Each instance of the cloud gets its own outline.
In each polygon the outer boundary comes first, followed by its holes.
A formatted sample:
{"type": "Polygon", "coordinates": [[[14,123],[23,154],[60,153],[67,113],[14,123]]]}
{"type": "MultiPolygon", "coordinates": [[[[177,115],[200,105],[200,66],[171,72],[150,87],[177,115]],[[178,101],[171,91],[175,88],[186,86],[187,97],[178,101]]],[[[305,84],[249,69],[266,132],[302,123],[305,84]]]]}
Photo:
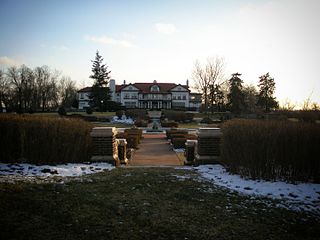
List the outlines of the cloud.
{"type": "Polygon", "coordinates": [[[176,28],[173,24],[167,23],[159,23],[155,24],[155,29],[160,33],[169,35],[174,33],[176,32],[176,28]]]}
{"type": "Polygon", "coordinates": [[[21,65],[20,64],[17,60],[10,58],[6,56],[0,56],[0,65],[15,66],[21,65]]]}
{"type": "Polygon", "coordinates": [[[113,45],[128,48],[132,48],[136,47],[133,43],[127,40],[120,40],[105,36],[98,37],[94,36],[87,36],[86,35],[85,40],[90,41],[96,43],[98,43],[108,45],[113,45]]]}

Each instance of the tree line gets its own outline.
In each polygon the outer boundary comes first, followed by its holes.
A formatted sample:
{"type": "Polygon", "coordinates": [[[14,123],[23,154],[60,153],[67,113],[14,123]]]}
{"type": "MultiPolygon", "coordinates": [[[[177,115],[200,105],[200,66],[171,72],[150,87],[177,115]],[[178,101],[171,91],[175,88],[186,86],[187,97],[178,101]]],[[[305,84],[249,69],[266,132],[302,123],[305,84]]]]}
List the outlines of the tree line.
{"type": "Polygon", "coordinates": [[[213,112],[230,111],[237,114],[246,113],[254,113],[260,111],[268,112],[279,108],[279,104],[274,96],[275,86],[275,80],[267,73],[259,77],[258,91],[254,85],[244,85],[243,81],[241,78],[241,73],[233,73],[230,79],[226,79],[224,71],[225,66],[224,59],[219,57],[217,57],[208,59],[206,65],[201,65],[197,60],[193,70],[193,77],[195,84],[195,88],[202,93],[203,103],[203,111],[207,113],[209,111],[213,112]]]}
{"type": "Polygon", "coordinates": [[[14,111],[19,113],[41,111],[50,111],[55,110],[60,107],[69,108],[73,107],[77,108],[78,105],[77,100],[77,92],[76,83],[66,76],[62,76],[59,71],[50,69],[48,66],[43,66],[32,69],[25,65],[21,65],[20,67],[12,66],[5,70],[0,70],[0,112],[6,111],[14,111]]]}

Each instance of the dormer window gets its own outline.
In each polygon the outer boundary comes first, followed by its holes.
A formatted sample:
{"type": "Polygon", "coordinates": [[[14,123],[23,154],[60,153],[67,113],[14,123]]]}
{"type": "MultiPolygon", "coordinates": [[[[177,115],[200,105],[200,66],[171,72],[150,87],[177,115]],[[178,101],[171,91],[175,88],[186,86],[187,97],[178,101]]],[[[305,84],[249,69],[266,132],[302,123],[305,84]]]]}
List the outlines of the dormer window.
{"type": "Polygon", "coordinates": [[[129,90],[132,90],[133,89],[132,86],[129,86],[129,90]]]}
{"type": "Polygon", "coordinates": [[[160,90],[159,86],[157,85],[153,85],[151,88],[151,92],[159,92],[160,90]]]}

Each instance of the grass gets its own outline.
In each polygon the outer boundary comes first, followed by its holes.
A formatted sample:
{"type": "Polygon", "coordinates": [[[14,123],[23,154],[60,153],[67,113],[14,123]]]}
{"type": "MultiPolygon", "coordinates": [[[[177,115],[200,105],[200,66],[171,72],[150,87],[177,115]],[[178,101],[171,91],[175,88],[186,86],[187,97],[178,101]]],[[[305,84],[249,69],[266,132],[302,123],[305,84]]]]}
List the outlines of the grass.
{"type": "Polygon", "coordinates": [[[1,228],[0,235],[1,239],[117,239],[286,239],[319,239],[320,233],[320,220],[308,215],[274,207],[276,203],[268,200],[269,206],[245,196],[241,196],[216,187],[212,183],[193,180],[195,172],[168,168],[119,168],[112,171],[83,177],[63,183],[0,183],[1,228]]]}
{"type": "Polygon", "coordinates": [[[179,128],[195,129],[199,128],[203,128],[210,127],[215,128],[219,126],[218,124],[199,124],[195,122],[190,122],[192,123],[179,123],[179,128]]]}
{"type": "Polygon", "coordinates": [[[89,161],[91,154],[91,149],[92,143],[90,133],[93,125],[80,119],[56,118],[42,116],[7,114],[0,114],[0,143],[0,161],[7,162],[12,162],[21,161],[31,163],[53,163],[78,162],[89,161]]]}
{"type": "Polygon", "coordinates": [[[222,128],[223,136],[222,134],[221,158],[222,162],[229,166],[229,170],[236,173],[253,178],[266,179],[284,179],[288,181],[300,181],[320,183],[320,165],[319,158],[320,152],[319,148],[320,144],[320,127],[318,124],[302,122],[279,121],[271,120],[267,121],[259,120],[233,120],[224,123],[222,128]]]}
{"type": "MultiPolygon", "coordinates": [[[[78,114],[88,116],[89,116],[106,117],[115,116],[115,112],[93,112],[92,114],[88,114],[85,112],[67,112],[68,115],[74,114],[78,114]]],[[[41,113],[34,113],[31,115],[42,116],[46,116],[57,117],[60,115],[56,112],[42,112],[44,113],[39,112],[41,113]]]]}

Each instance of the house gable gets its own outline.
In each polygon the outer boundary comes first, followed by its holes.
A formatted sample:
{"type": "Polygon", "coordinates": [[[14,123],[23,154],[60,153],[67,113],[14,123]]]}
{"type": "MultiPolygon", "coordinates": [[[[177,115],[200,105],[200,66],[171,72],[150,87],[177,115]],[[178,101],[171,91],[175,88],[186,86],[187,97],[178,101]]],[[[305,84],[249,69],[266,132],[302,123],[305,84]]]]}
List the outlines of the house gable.
{"type": "Polygon", "coordinates": [[[170,88],[170,92],[190,92],[190,91],[187,86],[184,86],[179,84],[177,85],[171,89],[170,88]]]}
{"type": "Polygon", "coordinates": [[[132,84],[130,84],[126,86],[121,89],[121,91],[137,91],[141,90],[139,89],[132,84]]]}

